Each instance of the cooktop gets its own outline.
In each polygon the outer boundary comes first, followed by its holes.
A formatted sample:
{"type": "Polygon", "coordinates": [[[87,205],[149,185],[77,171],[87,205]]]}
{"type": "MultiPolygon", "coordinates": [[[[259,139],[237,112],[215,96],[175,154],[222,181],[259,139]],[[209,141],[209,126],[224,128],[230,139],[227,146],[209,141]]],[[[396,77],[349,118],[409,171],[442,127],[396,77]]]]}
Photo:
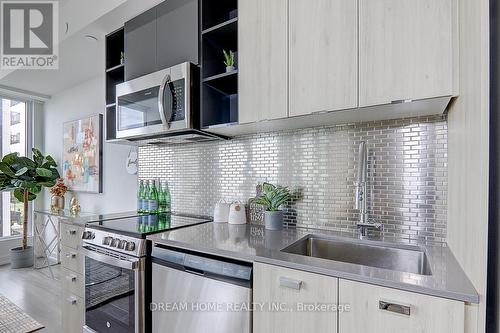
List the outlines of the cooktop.
{"type": "Polygon", "coordinates": [[[148,215],[147,214],[131,217],[108,220],[92,222],[87,224],[86,228],[96,229],[137,238],[144,238],[148,235],[165,231],[172,229],[190,226],[211,221],[211,219],[205,217],[185,215],[181,214],[169,213],[168,214],[148,215]]]}

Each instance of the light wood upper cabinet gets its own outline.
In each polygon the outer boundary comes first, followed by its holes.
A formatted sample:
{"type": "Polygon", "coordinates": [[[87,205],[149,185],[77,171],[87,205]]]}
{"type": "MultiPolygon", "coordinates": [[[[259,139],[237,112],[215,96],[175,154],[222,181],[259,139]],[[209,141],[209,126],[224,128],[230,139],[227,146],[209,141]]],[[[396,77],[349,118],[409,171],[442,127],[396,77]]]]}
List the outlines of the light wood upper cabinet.
{"type": "Polygon", "coordinates": [[[453,81],[454,59],[455,18],[453,0],[359,0],[359,85],[360,107],[389,103],[396,100],[429,98],[441,96],[453,95],[454,91],[453,81]]]}
{"type": "Polygon", "coordinates": [[[339,332],[402,333],[457,333],[464,332],[464,303],[456,301],[381,287],[339,279],[339,304],[345,304],[350,306],[350,311],[339,312],[339,332]],[[386,309],[380,309],[379,301],[385,302],[386,309]],[[404,311],[409,308],[409,315],[397,313],[399,311],[404,311]]]}
{"type": "Polygon", "coordinates": [[[358,82],[358,30],[357,19],[358,13],[357,0],[289,0],[289,84],[290,116],[303,115],[321,111],[329,111],[353,108],[357,108],[358,94],[357,86],[358,82]]]}
{"type": "Polygon", "coordinates": [[[325,333],[337,333],[337,311],[301,311],[300,306],[304,304],[322,304],[336,306],[337,300],[338,279],[321,275],[304,272],[266,264],[254,263],[254,276],[253,303],[262,304],[264,308],[253,311],[253,333],[272,333],[277,332],[302,333],[306,332],[325,333]],[[271,308],[279,306],[279,308],[271,308]],[[294,311],[286,311],[289,309],[294,311]]]}
{"type": "Polygon", "coordinates": [[[239,123],[248,123],[268,119],[286,118],[288,114],[288,96],[287,91],[288,71],[287,28],[288,18],[287,14],[288,0],[238,0],[238,40],[239,110],[239,123]]]}

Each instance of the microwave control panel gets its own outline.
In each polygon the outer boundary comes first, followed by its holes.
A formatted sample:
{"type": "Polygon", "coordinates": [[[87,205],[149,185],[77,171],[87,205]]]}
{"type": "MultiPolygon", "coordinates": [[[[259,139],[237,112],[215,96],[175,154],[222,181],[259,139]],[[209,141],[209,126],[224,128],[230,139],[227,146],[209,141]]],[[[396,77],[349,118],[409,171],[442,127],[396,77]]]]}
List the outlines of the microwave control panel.
{"type": "MultiPolygon", "coordinates": [[[[177,121],[181,121],[185,120],[185,79],[180,79],[169,83],[169,89],[172,94],[173,98],[172,103],[172,113],[171,122],[177,121]]],[[[169,93],[169,91],[165,89],[165,93],[169,93]]]]}

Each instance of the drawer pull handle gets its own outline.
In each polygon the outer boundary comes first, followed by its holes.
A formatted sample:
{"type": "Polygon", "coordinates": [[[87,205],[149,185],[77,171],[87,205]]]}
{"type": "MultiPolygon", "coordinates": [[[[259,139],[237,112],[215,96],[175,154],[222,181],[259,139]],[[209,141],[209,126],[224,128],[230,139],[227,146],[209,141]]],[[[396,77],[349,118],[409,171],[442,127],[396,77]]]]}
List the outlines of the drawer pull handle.
{"type": "Polygon", "coordinates": [[[398,304],[383,301],[379,301],[379,309],[386,311],[387,311],[404,315],[410,316],[410,306],[406,306],[398,304]]]}
{"type": "Polygon", "coordinates": [[[67,299],[68,303],[72,304],[70,305],[75,305],[77,303],[77,299],[73,297],[71,297],[67,299]]]}
{"type": "Polygon", "coordinates": [[[66,256],[66,258],[76,258],[76,253],[67,253],[66,256]]]}
{"type": "Polygon", "coordinates": [[[66,276],[66,278],[67,280],[72,282],[76,282],[77,278],[77,276],[73,275],[70,275],[66,276]]]}
{"type": "Polygon", "coordinates": [[[77,231],[75,230],[69,230],[66,232],[70,235],[75,235],[77,231]]]}
{"type": "Polygon", "coordinates": [[[402,99],[398,100],[395,100],[391,101],[391,104],[400,104],[409,103],[413,101],[413,99],[402,99]]]}
{"type": "Polygon", "coordinates": [[[286,277],[280,277],[280,286],[296,290],[300,290],[303,282],[298,280],[293,279],[286,277]]]}

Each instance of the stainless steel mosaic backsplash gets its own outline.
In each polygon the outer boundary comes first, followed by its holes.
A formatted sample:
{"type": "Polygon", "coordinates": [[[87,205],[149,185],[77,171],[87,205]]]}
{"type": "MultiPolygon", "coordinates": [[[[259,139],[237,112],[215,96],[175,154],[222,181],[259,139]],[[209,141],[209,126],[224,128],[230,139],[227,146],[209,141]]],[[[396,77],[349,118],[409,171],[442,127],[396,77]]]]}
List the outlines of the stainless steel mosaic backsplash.
{"type": "Polygon", "coordinates": [[[356,224],[358,213],[354,208],[355,179],[358,146],[361,141],[366,141],[369,150],[368,167],[368,209],[371,218],[384,224],[383,235],[413,241],[441,242],[446,240],[447,192],[447,125],[445,115],[396,120],[371,122],[242,136],[228,141],[218,141],[172,146],[149,146],[139,148],[139,179],[157,178],[168,181],[172,195],[172,207],[174,211],[206,215],[213,215],[214,204],[220,199],[246,201],[255,195],[256,184],[262,180],[290,187],[294,194],[292,201],[285,207],[285,222],[292,225],[357,233],[356,224]]]}

